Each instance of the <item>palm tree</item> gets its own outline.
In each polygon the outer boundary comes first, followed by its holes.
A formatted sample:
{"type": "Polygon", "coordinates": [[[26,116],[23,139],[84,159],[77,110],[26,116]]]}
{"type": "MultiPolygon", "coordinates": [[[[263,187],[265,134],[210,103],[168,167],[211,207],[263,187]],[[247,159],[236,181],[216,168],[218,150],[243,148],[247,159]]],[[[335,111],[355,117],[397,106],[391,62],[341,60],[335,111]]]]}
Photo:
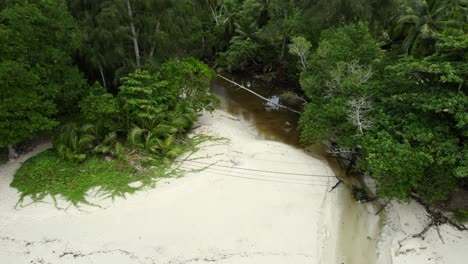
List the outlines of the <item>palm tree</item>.
{"type": "Polygon", "coordinates": [[[224,1],[220,7],[221,11],[220,12],[222,16],[222,24],[224,27],[226,36],[230,38],[234,35],[236,26],[235,25],[236,22],[238,18],[238,13],[239,7],[237,2],[235,1],[224,1]]]}
{"type": "Polygon", "coordinates": [[[400,16],[397,23],[397,27],[399,31],[406,35],[406,36],[403,42],[403,46],[406,54],[413,54],[417,51],[421,52],[422,45],[430,43],[434,39],[435,35],[441,32],[445,28],[450,25],[452,26],[457,24],[457,22],[448,18],[447,15],[447,11],[457,2],[450,0],[414,0],[409,3],[404,3],[402,7],[404,8],[404,14],[400,16]]]}
{"type": "Polygon", "coordinates": [[[234,40],[246,40],[250,39],[251,40],[258,41],[258,36],[259,30],[258,26],[256,22],[246,21],[240,21],[239,23],[235,23],[235,33],[238,34],[231,39],[234,40]]]}

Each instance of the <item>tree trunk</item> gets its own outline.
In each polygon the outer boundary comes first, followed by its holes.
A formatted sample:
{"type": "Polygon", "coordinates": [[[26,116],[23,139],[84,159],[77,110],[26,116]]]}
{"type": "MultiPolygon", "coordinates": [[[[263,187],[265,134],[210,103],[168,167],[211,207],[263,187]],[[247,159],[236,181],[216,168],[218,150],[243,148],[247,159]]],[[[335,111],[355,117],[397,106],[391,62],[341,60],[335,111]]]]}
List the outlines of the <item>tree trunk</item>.
{"type": "Polygon", "coordinates": [[[212,5],[210,3],[209,7],[210,5],[210,9],[212,13],[213,18],[215,22],[215,25],[218,26],[219,24],[219,17],[212,5]]]}
{"type": "Polygon", "coordinates": [[[201,57],[204,58],[205,52],[205,37],[203,34],[202,39],[202,46],[201,57]]]}
{"type": "Polygon", "coordinates": [[[160,29],[160,21],[162,14],[160,16],[156,18],[156,25],[155,34],[151,44],[150,54],[149,55],[149,59],[152,60],[153,58],[156,46],[156,37],[160,29]]]}
{"type": "Polygon", "coordinates": [[[138,38],[133,21],[132,10],[130,0],[127,0],[127,4],[128,14],[130,22],[130,27],[132,35],[133,44],[134,48],[136,63],[137,68],[140,68],[141,64],[140,63],[140,58],[138,42],[138,38]]]}
{"type": "Polygon", "coordinates": [[[9,160],[13,160],[17,158],[18,157],[18,153],[16,151],[14,147],[14,145],[8,145],[8,156],[9,160]]]}
{"type": "Polygon", "coordinates": [[[287,38],[283,36],[281,51],[280,58],[281,62],[283,60],[285,55],[287,43],[287,38]]]}
{"type": "Polygon", "coordinates": [[[107,90],[105,77],[102,66],[99,64],[98,69],[99,67],[100,74],[102,79],[103,87],[107,90]]]}

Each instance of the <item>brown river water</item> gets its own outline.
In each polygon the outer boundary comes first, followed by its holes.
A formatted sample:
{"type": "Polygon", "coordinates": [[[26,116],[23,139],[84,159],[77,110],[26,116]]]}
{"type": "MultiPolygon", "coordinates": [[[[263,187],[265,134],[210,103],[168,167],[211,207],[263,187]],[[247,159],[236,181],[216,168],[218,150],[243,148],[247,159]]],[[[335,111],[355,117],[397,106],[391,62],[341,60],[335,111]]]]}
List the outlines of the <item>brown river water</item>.
{"type": "MultiPolygon", "coordinates": [[[[274,104],[267,102],[256,96],[218,77],[211,83],[211,90],[221,101],[220,109],[231,114],[247,125],[250,130],[260,138],[270,140],[282,142],[302,149],[300,142],[300,131],[298,127],[299,114],[280,108],[274,104]]],[[[339,217],[336,221],[338,233],[337,238],[337,249],[338,263],[351,264],[373,264],[377,262],[377,245],[383,221],[380,216],[373,216],[372,212],[378,211],[379,204],[362,204],[353,200],[350,187],[344,185],[334,190],[339,192],[338,197],[339,217]]],[[[279,96],[288,87],[278,87],[268,84],[257,78],[231,75],[226,77],[277,103],[281,103],[279,96]]],[[[335,160],[327,157],[325,144],[308,148],[307,152],[315,158],[326,160],[337,176],[344,177],[344,171],[335,160]]]]}

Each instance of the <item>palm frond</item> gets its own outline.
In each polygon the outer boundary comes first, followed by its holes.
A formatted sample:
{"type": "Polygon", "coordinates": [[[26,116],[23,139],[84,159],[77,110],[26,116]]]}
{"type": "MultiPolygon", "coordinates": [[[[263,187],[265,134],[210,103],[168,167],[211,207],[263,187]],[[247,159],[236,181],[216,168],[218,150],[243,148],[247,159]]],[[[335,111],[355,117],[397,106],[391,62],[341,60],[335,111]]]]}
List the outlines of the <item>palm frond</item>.
{"type": "Polygon", "coordinates": [[[79,130],[80,130],[81,133],[85,133],[92,134],[96,136],[97,136],[97,132],[96,127],[94,124],[87,123],[87,124],[82,125],[79,130]]]}
{"type": "Polygon", "coordinates": [[[159,125],[155,127],[152,131],[159,139],[159,137],[168,136],[177,133],[178,131],[177,127],[172,126],[167,124],[159,124],[159,125]]]}
{"type": "Polygon", "coordinates": [[[102,143],[102,144],[107,145],[108,145],[115,141],[117,137],[117,136],[116,132],[111,132],[107,134],[104,139],[102,143]]]}
{"type": "Polygon", "coordinates": [[[135,127],[131,129],[127,136],[127,141],[130,146],[135,147],[143,147],[142,141],[142,137],[143,133],[145,130],[141,128],[137,127],[135,127]]]}

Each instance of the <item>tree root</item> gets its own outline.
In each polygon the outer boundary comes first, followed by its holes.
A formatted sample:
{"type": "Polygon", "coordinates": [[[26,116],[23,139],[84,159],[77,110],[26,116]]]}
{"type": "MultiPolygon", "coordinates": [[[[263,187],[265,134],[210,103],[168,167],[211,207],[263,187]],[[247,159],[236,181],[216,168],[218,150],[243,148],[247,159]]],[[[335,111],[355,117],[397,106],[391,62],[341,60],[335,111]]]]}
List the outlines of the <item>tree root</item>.
{"type": "MultiPolygon", "coordinates": [[[[428,215],[432,218],[431,221],[420,233],[411,235],[414,238],[421,238],[423,241],[425,238],[426,233],[430,230],[430,228],[434,226],[436,227],[438,232],[439,232],[439,237],[441,237],[439,228],[438,228],[440,224],[443,224],[440,220],[439,218],[436,218],[432,215],[428,215]]],[[[442,242],[444,241],[441,238],[442,242]]]]}
{"type": "Polygon", "coordinates": [[[425,236],[432,226],[435,228],[440,239],[443,244],[446,244],[441,234],[440,230],[440,226],[444,224],[448,224],[460,231],[468,231],[467,227],[461,224],[455,222],[440,211],[431,207],[430,204],[424,201],[420,198],[414,194],[411,194],[410,197],[420,204],[423,205],[431,221],[429,223],[422,231],[416,234],[409,235],[397,242],[402,248],[402,243],[410,237],[417,238],[425,239],[425,236]]]}
{"type": "Polygon", "coordinates": [[[434,208],[428,203],[422,200],[421,198],[414,194],[410,194],[410,197],[417,202],[423,206],[431,219],[431,222],[428,227],[435,225],[437,229],[438,227],[439,226],[443,224],[448,224],[460,231],[468,231],[468,229],[465,225],[456,223],[455,221],[451,219],[440,211],[434,208]]]}
{"type": "Polygon", "coordinates": [[[406,240],[411,237],[416,238],[420,238],[424,240],[427,233],[431,227],[435,228],[440,239],[443,244],[446,244],[441,234],[440,230],[440,226],[444,224],[448,224],[455,228],[459,231],[468,231],[468,229],[465,225],[457,223],[444,214],[443,212],[439,210],[434,208],[428,203],[423,200],[415,194],[410,194],[410,197],[424,207],[431,221],[427,225],[422,231],[416,234],[406,236],[406,237],[398,241],[400,248],[404,245],[401,244],[406,240]]]}

